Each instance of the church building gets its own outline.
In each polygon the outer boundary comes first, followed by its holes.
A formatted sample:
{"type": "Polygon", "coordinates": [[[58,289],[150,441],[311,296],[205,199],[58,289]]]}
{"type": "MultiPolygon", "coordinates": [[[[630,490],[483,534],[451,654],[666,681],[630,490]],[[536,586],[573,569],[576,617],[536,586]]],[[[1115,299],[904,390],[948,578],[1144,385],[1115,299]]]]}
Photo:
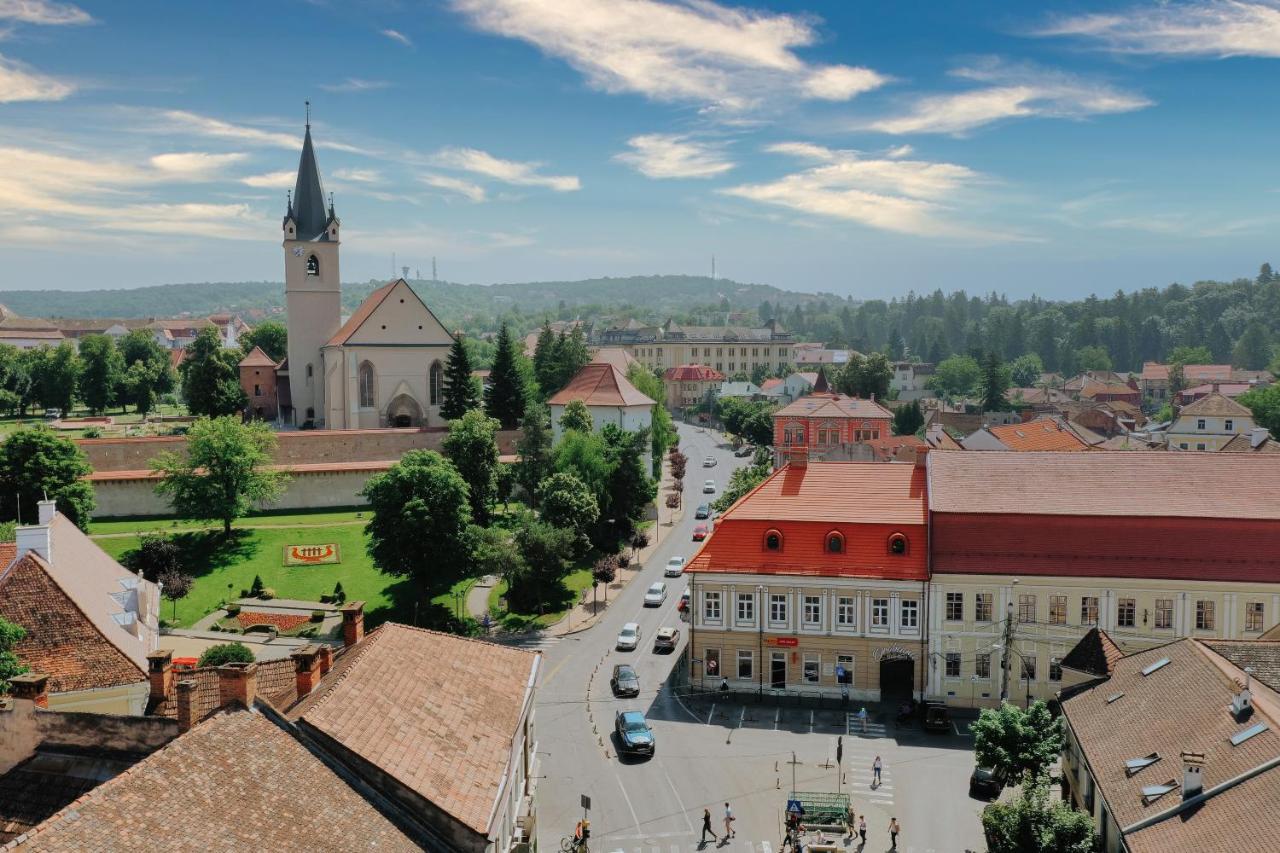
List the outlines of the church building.
{"type": "Polygon", "coordinates": [[[332,195],[325,199],[308,121],[295,185],[282,223],[288,336],[287,358],[275,369],[279,422],[305,428],[330,429],[440,426],[444,366],[454,338],[402,278],[376,289],[343,323],[339,263],[341,222],[335,214],[332,195]]]}

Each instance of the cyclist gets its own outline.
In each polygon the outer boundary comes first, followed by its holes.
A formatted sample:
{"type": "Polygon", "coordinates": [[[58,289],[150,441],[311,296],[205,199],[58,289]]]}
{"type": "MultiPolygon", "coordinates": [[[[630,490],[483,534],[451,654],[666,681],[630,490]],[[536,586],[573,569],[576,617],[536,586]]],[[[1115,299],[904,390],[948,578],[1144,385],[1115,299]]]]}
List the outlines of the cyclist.
{"type": "Polygon", "coordinates": [[[576,849],[585,848],[590,834],[590,821],[583,817],[575,826],[573,846],[576,849]]]}

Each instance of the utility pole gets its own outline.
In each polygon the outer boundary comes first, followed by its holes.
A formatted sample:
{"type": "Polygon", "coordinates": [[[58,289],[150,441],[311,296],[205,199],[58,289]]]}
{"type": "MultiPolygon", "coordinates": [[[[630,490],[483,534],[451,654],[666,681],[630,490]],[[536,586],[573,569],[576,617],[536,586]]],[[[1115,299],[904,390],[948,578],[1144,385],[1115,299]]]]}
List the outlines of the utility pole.
{"type": "Polygon", "coordinates": [[[432,279],[433,283],[438,281],[437,274],[436,257],[432,255],[432,279]]]}
{"type": "Polygon", "coordinates": [[[1002,672],[1000,698],[1002,703],[1008,700],[1008,687],[1010,671],[1012,643],[1014,634],[1013,621],[1013,603],[1012,594],[1008,603],[1003,640],[1002,661],[1002,672]]]}

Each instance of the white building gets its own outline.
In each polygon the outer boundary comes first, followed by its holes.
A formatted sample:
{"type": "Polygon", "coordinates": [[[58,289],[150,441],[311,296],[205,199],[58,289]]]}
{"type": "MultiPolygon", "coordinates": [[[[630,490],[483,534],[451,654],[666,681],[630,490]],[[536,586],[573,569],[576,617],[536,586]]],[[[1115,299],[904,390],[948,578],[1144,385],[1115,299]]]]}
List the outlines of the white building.
{"type": "MultiPolygon", "coordinates": [[[[558,443],[564,432],[560,422],[567,405],[575,400],[583,402],[591,416],[594,430],[599,431],[607,424],[612,424],[624,430],[634,432],[651,428],[653,407],[656,402],[638,390],[610,363],[589,363],[579,370],[566,386],[549,400],[554,442],[558,443]]],[[[645,466],[648,471],[649,455],[646,451],[645,466]]]]}
{"type": "Polygon", "coordinates": [[[1168,450],[1180,450],[1217,451],[1238,435],[1249,435],[1255,427],[1252,411],[1241,404],[1222,395],[1214,385],[1215,390],[1206,396],[1182,408],[1175,421],[1166,432],[1168,450]]]}

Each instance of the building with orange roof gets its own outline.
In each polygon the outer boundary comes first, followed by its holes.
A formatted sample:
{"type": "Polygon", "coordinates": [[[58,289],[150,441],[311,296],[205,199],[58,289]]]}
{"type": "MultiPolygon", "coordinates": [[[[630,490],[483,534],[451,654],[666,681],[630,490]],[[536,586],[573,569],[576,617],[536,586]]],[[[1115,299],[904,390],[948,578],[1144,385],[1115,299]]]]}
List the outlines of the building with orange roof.
{"type": "Polygon", "coordinates": [[[816,391],[798,399],[774,413],[774,446],[782,452],[793,446],[804,446],[819,453],[843,444],[848,444],[890,436],[893,415],[890,411],[875,401],[851,397],[836,393],[816,391]]]}
{"type": "MultiPolygon", "coordinates": [[[[653,407],[658,403],[637,389],[612,363],[592,363],[583,366],[570,380],[567,385],[549,399],[554,442],[559,442],[564,430],[560,423],[569,402],[580,401],[585,405],[592,418],[594,430],[598,431],[610,423],[626,431],[635,432],[651,428],[653,407]]],[[[646,471],[649,458],[646,453],[646,471]]]]}
{"type": "Polygon", "coordinates": [[[1072,428],[1060,419],[1050,417],[1016,424],[984,426],[963,440],[962,445],[965,450],[982,451],[1046,451],[1071,452],[1088,450],[1089,446],[1072,428]]]}
{"type": "Polygon", "coordinates": [[[1218,451],[1239,436],[1249,436],[1256,427],[1252,411],[1243,405],[1219,392],[1216,382],[1210,393],[1181,408],[1174,422],[1166,432],[1166,444],[1169,450],[1218,451]]]}
{"type": "Polygon", "coordinates": [[[877,700],[922,694],[925,682],[925,611],[928,571],[926,473],[923,464],[860,462],[810,462],[805,451],[797,451],[793,462],[778,471],[726,511],[685,571],[691,578],[690,672],[696,681],[717,683],[722,677],[739,690],[791,689],[877,700]]]}
{"type": "Polygon", "coordinates": [[[689,364],[667,369],[663,376],[667,406],[673,410],[681,408],[697,406],[705,402],[726,379],[724,374],[703,364],[689,364]]]}

